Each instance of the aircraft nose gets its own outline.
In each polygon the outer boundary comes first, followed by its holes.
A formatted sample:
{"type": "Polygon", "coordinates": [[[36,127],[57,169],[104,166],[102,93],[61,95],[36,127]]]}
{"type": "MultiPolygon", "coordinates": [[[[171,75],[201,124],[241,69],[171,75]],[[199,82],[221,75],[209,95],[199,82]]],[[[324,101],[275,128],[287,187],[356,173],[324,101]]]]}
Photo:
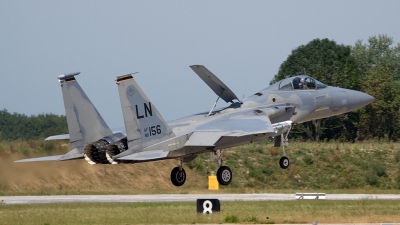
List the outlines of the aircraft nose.
{"type": "Polygon", "coordinates": [[[362,92],[351,90],[346,90],[347,93],[349,98],[349,102],[348,107],[349,111],[352,111],[360,108],[370,103],[376,99],[372,96],[362,92]]]}

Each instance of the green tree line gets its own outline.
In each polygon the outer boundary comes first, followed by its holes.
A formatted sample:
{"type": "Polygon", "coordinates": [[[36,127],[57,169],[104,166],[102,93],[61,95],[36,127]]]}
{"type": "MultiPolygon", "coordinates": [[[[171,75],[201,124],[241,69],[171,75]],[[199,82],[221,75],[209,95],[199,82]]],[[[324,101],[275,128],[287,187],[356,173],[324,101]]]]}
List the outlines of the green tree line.
{"type": "Polygon", "coordinates": [[[23,114],[13,113],[8,112],[5,108],[4,110],[0,110],[0,140],[24,140],[39,139],[54,135],[68,133],[67,122],[66,117],[52,114],[43,114],[28,116],[23,114]]]}
{"type": "Polygon", "coordinates": [[[310,140],[329,140],[354,141],[374,138],[392,141],[400,140],[400,43],[395,45],[392,38],[385,35],[380,35],[369,37],[368,43],[364,43],[360,40],[356,41],[354,46],[345,46],[328,39],[315,39],[310,42],[295,49],[281,65],[278,72],[270,83],[271,84],[287,77],[302,74],[309,75],[326,84],[365,92],[375,97],[375,101],[359,110],[333,117],[307,122],[295,127],[292,133],[294,137],[310,140]]]}

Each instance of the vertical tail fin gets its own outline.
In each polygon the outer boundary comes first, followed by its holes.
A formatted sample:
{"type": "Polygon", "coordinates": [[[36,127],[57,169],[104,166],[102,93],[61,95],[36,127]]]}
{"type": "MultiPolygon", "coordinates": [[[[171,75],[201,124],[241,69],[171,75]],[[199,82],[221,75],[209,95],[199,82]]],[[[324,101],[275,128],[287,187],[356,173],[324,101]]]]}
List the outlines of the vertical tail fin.
{"type": "Polygon", "coordinates": [[[142,149],[167,139],[174,137],[175,135],[155,107],[150,101],[146,95],[135,81],[131,74],[116,77],[116,79],[118,86],[122,110],[127,134],[128,144],[128,148],[134,151],[139,151],[142,149]]]}
{"type": "Polygon", "coordinates": [[[78,148],[82,148],[89,143],[92,143],[106,136],[109,136],[113,134],[112,132],[95,107],[91,102],[74,77],[80,73],[70,73],[72,74],[60,75],[58,77],[62,91],[67,120],[71,145],[71,149],[78,148]]]}

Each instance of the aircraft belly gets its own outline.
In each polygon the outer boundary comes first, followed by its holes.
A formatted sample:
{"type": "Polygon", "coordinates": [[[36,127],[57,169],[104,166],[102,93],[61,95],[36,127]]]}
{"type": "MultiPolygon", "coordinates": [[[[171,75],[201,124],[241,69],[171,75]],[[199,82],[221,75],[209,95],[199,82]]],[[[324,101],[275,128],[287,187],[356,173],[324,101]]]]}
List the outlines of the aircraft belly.
{"type": "Polygon", "coordinates": [[[272,135],[267,133],[267,134],[247,135],[248,136],[236,137],[222,137],[221,139],[215,147],[215,149],[223,149],[233,147],[240,145],[247,144],[256,141],[262,140],[272,136],[272,135]]]}
{"type": "Polygon", "coordinates": [[[203,146],[186,146],[180,149],[174,151],[170,151],[168,154],[167,158],[175,158],[188,157],[203,153],[208,152],[215,149],[224,149],[250,143],[256,141],[262,140],[272,136],[271,134],[260,134],[256,135],[250,135],[239,137],[222,137],[216,146],[209,147],[203,146]]]}
{"type": "Polygon", "coordinates": [[[142,161],[153,160],[157,159],[161,159],[167,157],[168,153],[168,152],[161,150],[156,150],[152,151],[146,151],[137,153],[119,158],[119,160],[125,160],[142,161]]]}
{"type": "Polygon", "coordinates": [[[183,148],[185,144],[188,140],[190,136],[190,134],[186,134],[188,135],[184,135],[177,137],[172,138],[167,140],[150,146],[143,149],[143,152],[157,150],[161,149],[167,152],[170,151],[174,151],[183,148]]]}
{"type": "Polygon", "coordinates": [[[188,141],[185,144],[185,146],[206,146],[204,147],[211,146],[215,146],[216,144],[220,139],[222,135],[226,134],[226,132],[194,132],[190,137],[188,141]]]}
{"type": "Polygon", "coordinates": [[[315,106],[311,106],[307,107],[303,105],[304,106],[300,106],[296,107],[295,113],[297,113],[290,119],[294,122],[292,123],[300,123],[311,120],[311,112],[313,111],[314,107],[315,106]]]}
{"type": "Polygon", "coordinates": [[[174,151],[171,151],[169,152],[167,157],[170,158],[177,158],[193,156],[198,154],[211,151],[214,148],[208,148],[201,146],[186,146],[182,148],[174,151]]]}

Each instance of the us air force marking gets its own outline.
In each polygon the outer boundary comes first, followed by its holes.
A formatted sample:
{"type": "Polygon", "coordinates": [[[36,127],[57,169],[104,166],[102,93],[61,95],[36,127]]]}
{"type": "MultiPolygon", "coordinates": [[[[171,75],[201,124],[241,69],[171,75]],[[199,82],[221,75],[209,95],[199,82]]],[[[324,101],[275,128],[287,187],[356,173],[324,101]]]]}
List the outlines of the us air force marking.
{"type": "Polygon", "coordinates": [[[220,203],[218,199],[197,199],[197,212],[199,213],[210,214],[214,212],[219,212],[220,210],[220,203]]]}
{"type": "Polygon", "coordinates": [[[126,91],[129,96],[133,96],[135,92],[133,85],[132,85],[128,86],[128,87],[126,91]]]}

